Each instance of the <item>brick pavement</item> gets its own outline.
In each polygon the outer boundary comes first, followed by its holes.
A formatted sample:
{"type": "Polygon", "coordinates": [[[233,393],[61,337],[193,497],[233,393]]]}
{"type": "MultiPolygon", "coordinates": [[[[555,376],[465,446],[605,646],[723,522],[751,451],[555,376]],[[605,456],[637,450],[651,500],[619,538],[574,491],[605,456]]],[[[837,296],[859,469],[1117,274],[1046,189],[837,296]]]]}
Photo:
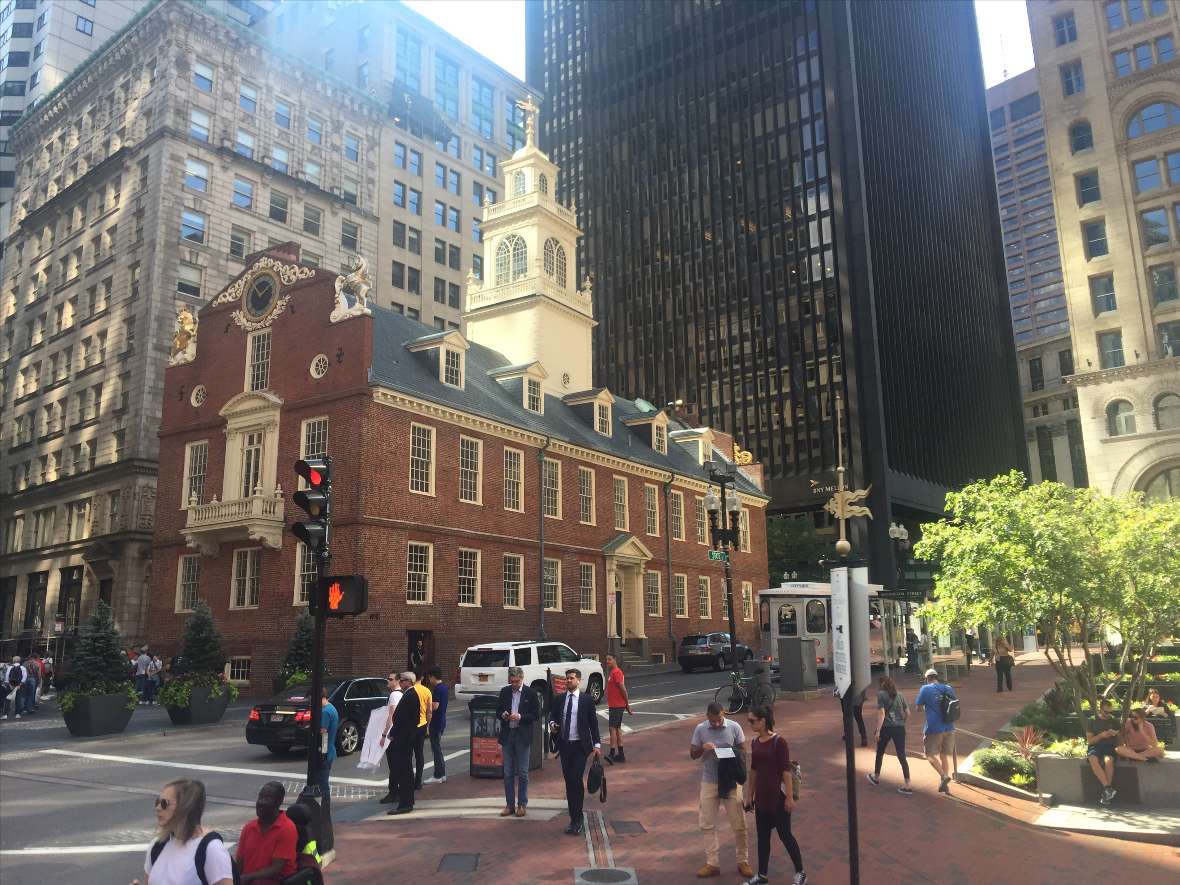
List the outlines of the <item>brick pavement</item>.
{"type": "MultiPolygon", "coordinates": [[[[936,794],[937,777],[921,756],[920,719],[913,717],[907,736],[915,796],[906,798],[893,791],[901,778],[895,757],[886,757],[881,787],[874,788],[862,777],[872,766],[872,749],[857,749],[861,878],[872,885],[927,883],[970,885],[1011,878],[1025,885],[1098,882],[1117,879],[1143,885],[1180,882],[1180,849],[1036,829],[1029,824],[1042,810],[1034,804],[955,784],[950,798],[936,794]]],[[[573,882],[572,869],[587,866],[586,841],[563,835],[566,820],[415,820],[409,817],[337,825],[337,860],[327,874],[332,883],[405,882],[473,883],[497,879],[516,883],[573,882]],[[444,853],[479,852],[479,868],[475,874],[435,873],[444,853]]],[[[587,801],[587,809],[604,813],[616,866],[634,868],[642,885],[686,885],[703,860],[696,810],[697,764],[688,759],[687,748],[695,721],[682,721],[628,736],[628,765],[608,768],[609,802],[587,801]],[[611,821],[639,821],[647,832],[633,836],[615,833],[611,821]]],[[[827,697],[807,702],[781,701],[776,705],[780,729],[805,767],[805,791],[793,821],[811,884],[848,882],[844,764],[837,702],[827,697]]],[[[1024,656],[1014,675],[1015,692],[995,694],[993,670],[977,666],[958,688],[963,701],[962,727],[988,734],[1052,683],[1052,672],[1034,656],[1024,656]]],[[[500,782],[460,779],[426,790],[429,798],[499,795],[500,782]]],[[[532,797],[563,797],[559,765],[549,761],[530,784],[532,797]]],[[[789,881],[790,864],[780,844],[772,851],[772,881],[789,881]]],[[[723,882],[737,882],[731,840],[722,837],[723,882]]],[[[911,703],[919,680],[903,676],[901,689],[911,703]]],[[[869,731],[876,721],[865,708],[869,731]]],[[[963,741],[962,757],[975,745],[963,741]]],[[[751,819],[751,857],[755,853],[751,819]]]]}

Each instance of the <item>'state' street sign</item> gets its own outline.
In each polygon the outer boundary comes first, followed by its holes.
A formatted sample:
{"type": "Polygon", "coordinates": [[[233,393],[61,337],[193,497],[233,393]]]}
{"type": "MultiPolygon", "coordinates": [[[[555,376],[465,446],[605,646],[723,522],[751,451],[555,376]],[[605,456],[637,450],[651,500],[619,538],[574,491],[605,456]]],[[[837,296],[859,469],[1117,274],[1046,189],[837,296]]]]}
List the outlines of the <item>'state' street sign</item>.
{"type": "Polygon", "coordinates": [[[718,550],[712,550],[708,552],[709,561],[719,561],[723,562],[728,560],[728,554],[726,551],[718,550]]]}

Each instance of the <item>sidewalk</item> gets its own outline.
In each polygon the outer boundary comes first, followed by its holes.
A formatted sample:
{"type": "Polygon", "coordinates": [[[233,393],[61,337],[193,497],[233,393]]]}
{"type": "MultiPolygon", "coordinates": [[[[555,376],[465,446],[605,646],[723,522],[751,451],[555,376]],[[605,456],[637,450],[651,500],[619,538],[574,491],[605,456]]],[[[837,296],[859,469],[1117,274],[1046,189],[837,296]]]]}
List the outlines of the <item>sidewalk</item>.
{"type": "MultiPolygon", "coordinates": [[[[922,883],[981,883],[1015,875],[1023,885],[1094,882],[1115,879],[1142,885],[1162,885],[1180,880],[1180,852],[1173,848],[1047,830],[1031,825],[1044,808],[956,783],[949,798],[936,793],[937,776],[920,755],[920,717],[913,717],[907,736],[915,796],[906,798],[894,792],[901,778],[895,757],[886,757],[880,788],[863,779],[873,762],[873,749],[856,749],[861,881],[878,885],[922,883]]],[[[434,817],[459,813],[453,809],[390,818],[374,803],[349,808],[353,815],[369,813],[372,819],[336,825],[337,858],[327,874],[332,883],[403,882],[475,883],[498,878],[513,882],[573,882],[575,868],[588,867],[591,853],[602,866],[608,857],[602,839],[564,836],[565,814],[543,821],[560,803],[537,802],[536,815],[526,819],[434,817]],[[437,872],[445,855],[479,855],[448,860],[477,863],[474,873],[437,872]]],[[[607,768],[609,800],[587,799],[586,812],[603,816],[614,866],[633,869],[643,885],[687,885],[704,859],[695,806],[700,765],[689,760],[687,751],[695,719],[647,730],[627,737],[628,764],[607,768]]],[[[809,702],[781,700],[776,706],[779,727],[805,768],[804,792],[793,823],[812,885],[848,882],[844,760],[837,701],[823,697],[809,702]]],[[[996,694],[992,668],[978,667],[956,688],[963,701],[962,727],[988,735],[1052,684],[1052,670],[1036,656],[1023,655],[1014,675],[1015,692],[996,694]]],[[[501,782],[461,778],[421,792],[420,801],[484,798],[482,809],[460,802],[477,815],[501,802],[501,782]]],[[[530,799],[560,800],[564,796],[559,764],[548,759],[530,782],[530,799]]],[[[722,882],[738,882],[730,834],[722,828],[722,882]]],[[[789,881],[790,863],[779,843],[772,849],[771,881],[789,881]]],[[[917,679],[903,675],[900,688],[912,703],[917,679]]],[[[751,859],[756,857],[752,815],[748,820],[751,859]]],[[[876,718],[871,700],[864,713],[871,732],[876,718]]],[[[963,740],[959,755],[964,759],[976,742],[963,740]]]]}

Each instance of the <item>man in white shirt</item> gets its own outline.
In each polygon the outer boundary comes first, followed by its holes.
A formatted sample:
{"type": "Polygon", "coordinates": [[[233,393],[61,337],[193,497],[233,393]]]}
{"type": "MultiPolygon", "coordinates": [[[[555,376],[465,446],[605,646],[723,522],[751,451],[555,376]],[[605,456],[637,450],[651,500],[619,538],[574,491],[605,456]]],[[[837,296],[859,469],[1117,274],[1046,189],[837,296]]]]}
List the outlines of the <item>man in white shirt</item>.
{"type": "Polygon", "coordinates": [[[551,704],[550,729],[557,737],[565,784],[570,823],[565,832],[571,835],[580,835],[583,831],[584,775],[588,756],[601,756],[600,738],[594,700],[579,690],[581,675],[580,670],[572,668],[566,671],[566,690],[560,703],[551,704]]]}
{"type": "Polygon", "coordinates": [[[388,794],[380,800],[380,804],[390,804],[398,800],[397,794],[398,786],[395,775],[396,769],[392,754],[392,744],[384,736],[388,734],[392,727],[394,712],[403,695],[397,674],[392,673],[387,676],[387,688],[391,691],[387,704],[387,712],[382,731],[382,742],[385,748],[387,763],[389,770],[388,794]]]}

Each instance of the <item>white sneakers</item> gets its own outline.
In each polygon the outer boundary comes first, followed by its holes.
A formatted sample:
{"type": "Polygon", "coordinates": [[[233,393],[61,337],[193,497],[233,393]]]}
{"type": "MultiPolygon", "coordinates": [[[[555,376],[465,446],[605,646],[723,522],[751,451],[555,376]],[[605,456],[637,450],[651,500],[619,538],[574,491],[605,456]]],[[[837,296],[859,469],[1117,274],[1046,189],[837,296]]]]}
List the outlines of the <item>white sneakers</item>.
{"type": "Polygon", "coordinates": [[[446,783],[447,779],[445,775],[439,778],[432,777],[424,779],[423,782],[425,784],[439,784],[446,783]]]}

